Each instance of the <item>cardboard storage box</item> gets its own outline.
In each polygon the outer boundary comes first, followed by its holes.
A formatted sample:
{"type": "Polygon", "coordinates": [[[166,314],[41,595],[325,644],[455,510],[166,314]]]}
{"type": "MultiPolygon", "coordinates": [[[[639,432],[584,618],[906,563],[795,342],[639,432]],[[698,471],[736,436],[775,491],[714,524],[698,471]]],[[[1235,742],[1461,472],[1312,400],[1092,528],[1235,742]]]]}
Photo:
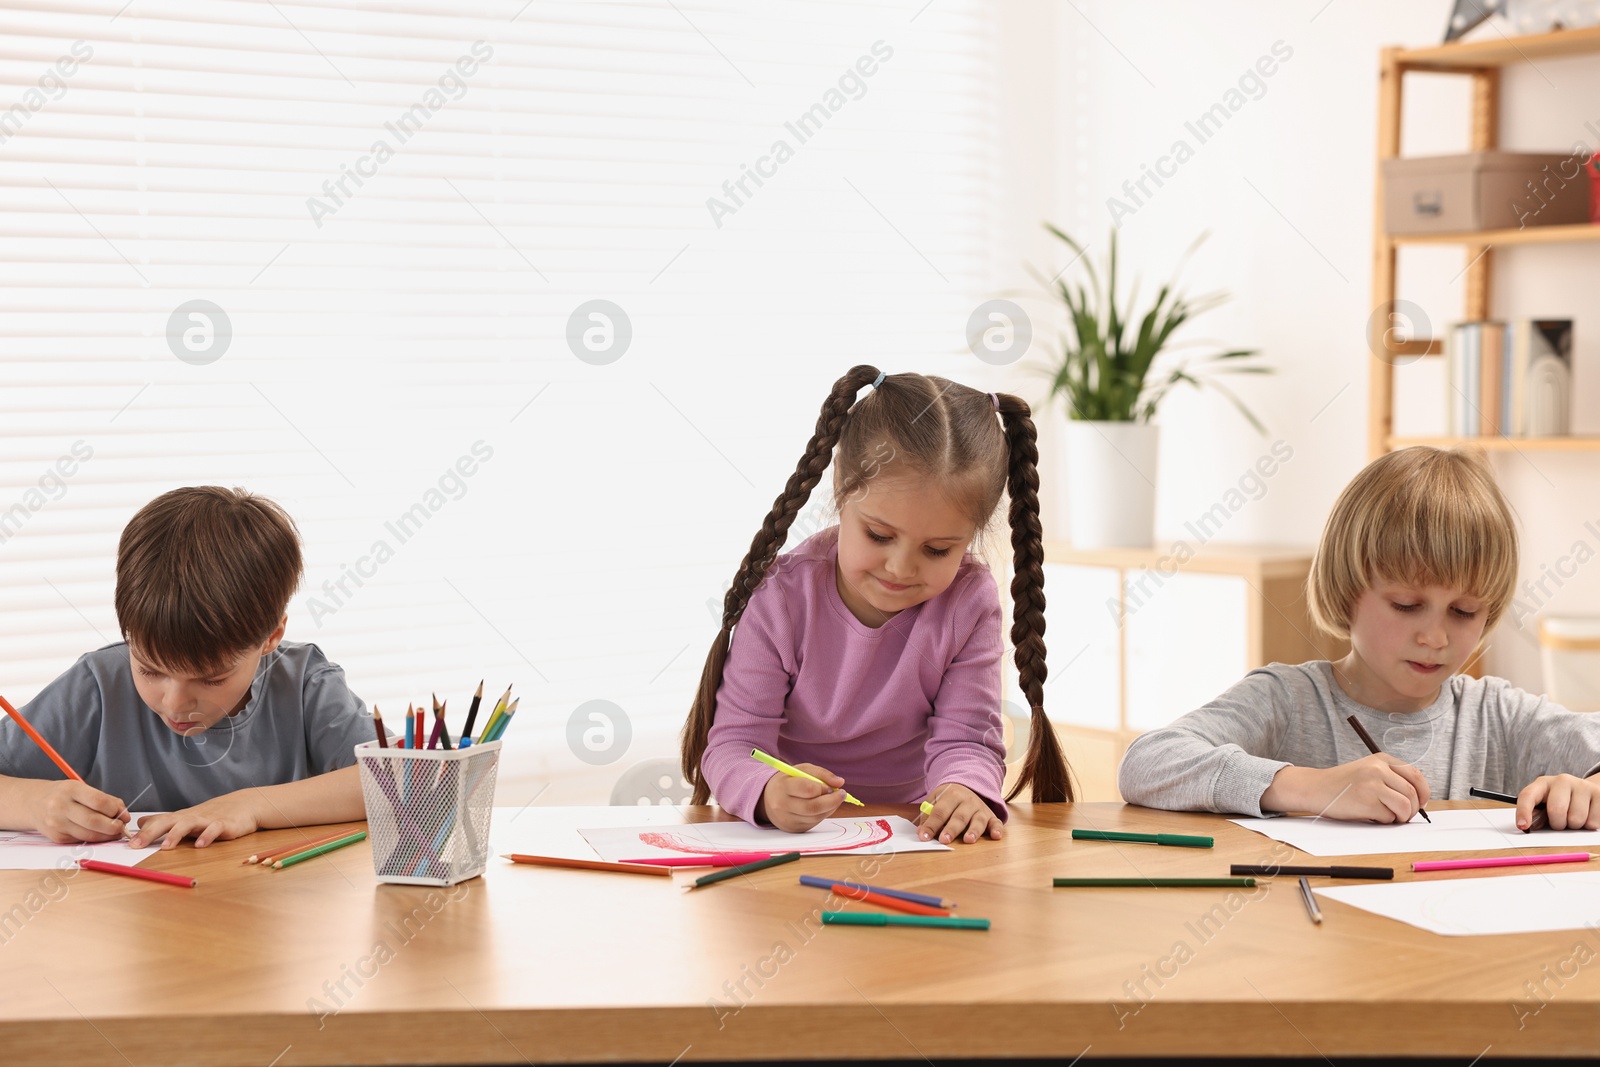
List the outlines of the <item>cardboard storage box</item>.
{"type": "Polygon", "coordinates": [[[1566,153],[1521,153],[1482,151],[1467,154],[1383,160],[1385,227],[1393,235],[1512,229],[1538,225],[1582,224],[1589,222],[1589,192],[1581,161],[1566,153]]]}

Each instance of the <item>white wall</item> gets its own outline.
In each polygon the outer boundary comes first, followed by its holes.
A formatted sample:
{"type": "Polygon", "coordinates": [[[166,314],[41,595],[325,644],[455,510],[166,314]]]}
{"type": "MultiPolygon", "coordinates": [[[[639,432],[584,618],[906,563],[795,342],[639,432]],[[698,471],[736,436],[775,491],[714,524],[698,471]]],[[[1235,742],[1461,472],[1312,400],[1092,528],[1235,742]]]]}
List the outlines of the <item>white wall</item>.
{"type": "MultiPolygon", "coordinates": [[[[1134,211],[1122,216],[1118,239],[1127,263],[1142,265],[1147,291],[1168,278],[1178,256],[1202,230],[1212,234],[1184,272],[1192,293],[1225,288],[1232,300],[1199,321],[1189,336],[1263,350],[1276,375],[1231,381],[1271,429],[1261,438],[1216,394],[1177,392],[1163,408],[1156,536],[1177,539],[1186,520],[1210,508],[1276,438],[1291,444],[1295,456],[1270,482],[1266,494],[1236,513],[1221,539],[1313,545],[1336,493],[1366,462],[1367,392],[1378,52],[1385,45],[1421,46],[1440,42],[1451,3],[1311,2],[1205,4],[1077,0],[1071,5],[1005,5],[1006,38],[1027,42],[1008,66],[1009,97],[1032,102],[1007,120],[1006,140],[1018,165],[1054,167],[1050,196],[1040,199],[1037,175],[1015,175],[1011,217],[1026,217],[1025,203],[1103,253],[1111,226],[1108,198],[1117,196],[1134,211]],[[1185,125],[1223,97],[1276,44],[1293,52],[1223,127],[1202,144],[1185,125]],[[1122,189],[1182,138],[1195,150],[1171,178],[1137,204],[1122,189]],[[1050,70],[1033,68],[1049,40],[1050,70]]],[[[1566,315],[1577,319],[1575,433],[1600,432],[1600,374],[1600,324],[1585,321],[1596,279],[1594,245],[1512,249],[1499,254],[1492,303],[1496,316],[1566,315]]],[[[1600,551],[1600,508],[1595,492],[1600,456],[1513,453],[1494,460],[1524,525],[1523,577],[1536,579],[1582,542],[1600,551]]],[[[1505,148],[1564,150],[1600,117],[1600,62],[1581,58],[1510,68],[1505,72],[1501,141],[1505,148]]],[[[1403,152],[1425,154],[1464,150],[1467,130],[1465,79],[1411,77],[1406,84],[1403,152]]],[[[1400,255],[1401,296],[1420,304],[1436,325],[1461,316],[1460,251],[1407,249],[1400,255]]],[[[1397,428],[1420,433],[1443,429],[1439,361],[1427,359],[1400,372],[1397,428]]],[[[1489,669],[1529,688],[1541,688],[1535,624],[1508,621],[1491,638],[1489,669]]],[[[1600,566],[1582,566],[1551,597],[1523,599],[1562,612],[1600,611],[1600,566]]],[[[1068,259],[1035,240],[1023,247],[1052,272],[1068,259]]],[[[1039,384],[1017,368],[1008,379],[1024,395],[1041,396],[1039,384]]]]}

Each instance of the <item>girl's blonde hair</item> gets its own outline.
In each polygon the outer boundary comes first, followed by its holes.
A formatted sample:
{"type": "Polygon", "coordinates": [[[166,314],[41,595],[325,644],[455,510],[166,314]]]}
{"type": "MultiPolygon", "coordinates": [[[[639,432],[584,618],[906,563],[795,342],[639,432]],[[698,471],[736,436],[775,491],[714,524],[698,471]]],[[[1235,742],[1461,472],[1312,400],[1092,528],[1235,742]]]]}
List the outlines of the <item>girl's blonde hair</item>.
{"type": "Polygon", "coordinates": [[[1462,589],[1484,600],[1485,632],[1493,627],[1512,601],[1518,567],[1518,539],[1513,514],[1481,453],[1415,446],[1388,453],[1370,463],[1341,492],[1327,521],[1308,576],[1307,596],[1311,617],[1320,628],[1341,639],[1348,639],[1351,615],[1358,598],[1377,581],[1385,580],[1462,589]]]}
{"type": "Polygon", "coordinates": [[[749,600],[775,562],[790,527],[831,462],[836,470],[833,487],[836,506],[851,498],[886,462],[935,481],[980,530],[985,527],[1005,492],[1010,496],[1009,518],[1013,556],[1011,639],[1020,685],[1031,709],[1030,745],[1020,775],[1005,799],[1012,799],[1030,785],[1034,802],[1071,801],[1074,797],[1067,763],[1042,705],[1046,675],[1042,536],[1039,515],[1036,431],[1027,402],[1011,394],[989,394],[937,377],[914,374],[885,375],[872,366],[858,365],[836,381],[823,405],[814,433],[796,469],[766,517],[725,596],[721,627],[712,645],[682,739],[681,761],[684,776],[694,789],[692,804],[705,804],[711,795],[701,769],[731,636],[749,600]],[[875,386],[863,397],[857,395],[866,386],[875,386]]]}

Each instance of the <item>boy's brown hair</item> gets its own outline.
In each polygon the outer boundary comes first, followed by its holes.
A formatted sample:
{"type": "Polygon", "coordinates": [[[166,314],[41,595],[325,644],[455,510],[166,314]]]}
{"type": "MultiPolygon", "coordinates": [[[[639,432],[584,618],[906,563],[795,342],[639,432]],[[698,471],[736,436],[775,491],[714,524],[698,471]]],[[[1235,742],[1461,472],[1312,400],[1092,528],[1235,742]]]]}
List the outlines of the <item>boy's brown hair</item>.
{"type": "Polygon", "coordinates": [[[1367,465],[1341,492],[1326,523],[1308,578],[1307,597],[1313,622],[1338,638],[1347,638],[1356,600],[1378,580],[1456,587],[1484,600],[1485,634],[1495,625],[1513,599],[1518,563],[1518,539],[1513,514],[1484,458],[1478,453],[1414,446],[1385,454],[1367,465]]]}
{"type": "Polygon", "coordinates": [[[275,502],[240,488],[198,486],[177,489],[159,496],[138,511],[122,532],[117,555],[115,606],[123,636],[155,665],[199,676],[214,675],[233,665],[240,654],[271,635],[284,615],[303,570],[299,533],[291,517],[275,502]]]}
{"type": "Polygon", "coordinates": [[[1074,797],[1069,768],[1042,704],[1046,679],[1043,553],[1039,514],[1036,431],[1027,402],[1010,394],[987,394],[939,377],[910,374],[885,375],[872,366],[858,365],[834,383],[801,460],[755,537],[725,597],[721,628],[709,653],[682,740],[681,760],[684,777],[693,786],[693,803],[704,804],[711,795],[700,766],[708,742],[731,635],[751,597],[775,562],[790,527],[832,461],[834,506],[841,507],[887,464],[932,479],[981,532],[989,524],[1004,493],[1010,493],[1009,521],[1013,556],[1011,640],[1021,688],[1031,710],[1030,745],[1021,771],[1006,800],[1030,787],[1034,802],[1068,802],[1074,797]],[[876,382],[876,387],[857,400],[858,392],[876,382]]]}

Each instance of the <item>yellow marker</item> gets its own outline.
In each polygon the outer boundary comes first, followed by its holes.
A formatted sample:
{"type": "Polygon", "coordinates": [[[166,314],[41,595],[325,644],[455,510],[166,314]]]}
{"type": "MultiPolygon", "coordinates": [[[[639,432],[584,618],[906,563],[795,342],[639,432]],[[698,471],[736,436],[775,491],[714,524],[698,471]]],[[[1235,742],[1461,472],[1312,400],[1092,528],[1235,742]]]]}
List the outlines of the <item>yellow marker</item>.
{"type": "Polygon", "coordinates": [[[920,806],[920,810],[924,815],[932,814],[934,807],[933,803],[930,801],[923,801],[920,806]]]}
{"type": "MultiPolygon", "coordinates": [[[[826,783],[812,775],[773,757],[757,749],[752,749],[752,757],[781,772],[791,776],[809,780],[826,786],[826,783]]],[[[846,792],[844,798],[846,802],[860,806],[864,804],[846,792]]]]}

